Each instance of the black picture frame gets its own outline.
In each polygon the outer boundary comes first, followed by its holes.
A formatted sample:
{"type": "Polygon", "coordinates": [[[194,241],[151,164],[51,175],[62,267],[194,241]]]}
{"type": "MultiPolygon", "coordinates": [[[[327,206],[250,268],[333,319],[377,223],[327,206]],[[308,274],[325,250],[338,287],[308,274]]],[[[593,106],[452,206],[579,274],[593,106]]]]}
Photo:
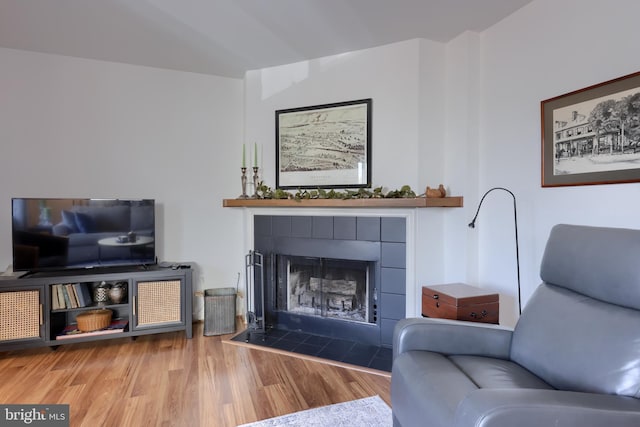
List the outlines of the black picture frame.
{"type": "Polygon", "coordinates": [[[285,189],[344,188],[371,188],[371,136],[372,98],[358,100],[278,110],[275,111],[276,133],[276,188],[285,189]]]}
{"type": "Polygon", "coordinates": [[[639,182],[640,178],[640,72],[631,74],[552,98],[541,102],[542,170],[542,187],[572,186],[639,182]]]}

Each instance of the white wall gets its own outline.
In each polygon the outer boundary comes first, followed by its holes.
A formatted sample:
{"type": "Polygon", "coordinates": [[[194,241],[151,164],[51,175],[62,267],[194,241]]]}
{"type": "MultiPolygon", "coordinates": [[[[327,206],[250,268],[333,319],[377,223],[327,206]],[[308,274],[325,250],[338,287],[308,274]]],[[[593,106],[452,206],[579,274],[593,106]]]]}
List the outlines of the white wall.
{"type": "MultiPolygon", "coordinates": [[[[436,188],[440,183],[447,184],[444,180],[445,125],[444,121],[445,83],[444,45],[424,40],[412,40],[385,46],[293,64],[248,72],[246,76],[246,91],[245,95],[246,115],[245,133],[248,141],[256,141],[264,150],[261,175],[268,186],[275,187],[275,110],[368,98],[373,98],[372,117],[372,175],[373,187],[384,186],[388,192],[408,184],[419,194],[425,191],[426,184],[436,188]]],[[[420,294],[420,285],[438,283],[445,279],[443,272],[443,229],[444,219],[450,209],[422,209],[417,215],[415,239],[410,244],[411,255],[415,255],[415,279],[418,286],[411,284],[420,294]]],[[[413,306],[419,298],[412,294],[408,299],[409,313],[417,313],[413,306]]],[[[245,235],[247,246],[251,244],[250,237],[245,235]]],[[[352,210],[342,214],[354,214],[352,210]]]]}
{"type": "MultiPolygon", "coordinates": [[[[445,184],[452,194],[465,196],[464,209],[424,209],[416,214],[415,277],[417,285],[461,281],[501,292],[501,323],[513,324],[517,316],[512,200],[506,193],[492,193],[485,201],[475,231],[467,228],[483,192],[495,186],[505,186],[517,195],[523,299],[525,303],[539,282],[539,261],[551,226],[561,222],[638,228],[637,213],[640,206],[640,183],[557,188],[540,188],[540,101],[640,70],[636,46],[640,33],[635,17],[640,16],[640,4],[634,0],[600,2],[593,0],[537,0],[482,33],[466,33],[446,44],[415,40],[247,73],[244,81],[141,67],[0,49],[0,142],[0,196],[7,209],[0,209],[0,240],[10,241],[9,199],[13,196],[154,197],[160,204],[160,259],[198,262],[203,273],[197,288],[234,286],[247,246],[246,211],[221,208],[221,199],[238,195],[241,142],[260,144],[261,177],[269,186],[275,186],[275,110],[373,97],[373,185],[394,189],[408,184],[421,193],[426,185],[445,184]],[[119,166],[124,160],[134,166],[119,166]]],[[[10,263],[10,244],[0,245],[0,265],[10,263]]]]}
{"type": "Polygon", "coordinates": [[[443,225],[444,245],[443,249],[445,277],[450,282],[467,282],[474,285],[482,286],[477,274],[478,268],[477,257],[467,255],[475,250],[478,243],[477,232],[469,230],[467,226],[473,216],[479,190],[478,175],[479,105],[479,94],[480,34],[467,32],[446,44],[445,71],[446,79],[444,108],[445,112],[445,129],[444,178],[454,195],[464,195],[464,209],[448,211],[443,225]]]}
{"type": "Polygon", "coordinates": [[[640,32],[633,18],[640,15],[640,2],[620,0],[610,2],[537,0],[482,33],[466,33],[446,44],[416,40],[295,64],[250,72],[246,77],[246,136],[264,146],[265,182],[274,185],[274,111],[278,109],[373,97],[373,184],[396,188],[406,183],[421,192],[425,185],[445,184],[452,194],[465,196],[464,209],[422,210],[416,215],[416,281],[420,284],[460,281],[501,292],[501,324],[513,325],[517,318],[517,282],[512,199],[506,192],[494,192],[485,200],[475,230],[467,227],[484,192],[498,185],[512,190],[517,198],[523,304],[539,283],[539,265],[550,228],[560,222],[614,226],[637,227],[640,184],[626,184],[542,189],[540,185],[540,100],[640,70],[635,48],[640,32]]]}
{"type": "MultiPolygon", "coordinates": [[[[236,285],[236,273],[243,270],[243,258],[236,253],[241,252],[241,219],[234,212],[221,207],[222,199],[240,193],[239,170],[230,159],[241,161],[243,89],[241,80],[5,49],[0,49],[0,139],[2,146],[0,161],[0,229],[0,264],[2,270],[11,263],[10,230],[10,197],[45,197],[154,198],[157,204],[158,257],[160,261],[192,261],[198,265],[195,287],[200,289],[236,285]]],[[[196,311],[201,310],[201,302],[196,300],[196,311]]]]}
{"type": "Polygon", "coordinates": [[[382,185],[391,189],[399,188],[405,184],[415,186],[418,181],[419,144],[418,107],[420,100],[417,90],[419,83],[418,55],[421,44],[416,40],[412,41],[277,67],[247,72],[245,80],[246,127],[245,132],[248,141],[257,142],[264,150],[262,175],[267,185],[275,187],[275,110],[369,98],[373,98],[372,117],[372,178],[374,187],[382,185]]]}
{"type": "MultiPolygon", "coordinates": [[[[494,186],[506,186],[517,195],[523,293],[524,303],[539,283],[539,265],[550,228],[557,223],[567,223],[638,228],[638,213],[640,206],[640,183],[557,188],[540,188],[541,147],[540,132],[540,101],[575,90],[640,70],[640,60],[637,54],[637,44],[640,34],[637,18],[640,14],[640,3],[633,0],[617,0],[608,2],[576,0],[537,0],[481,34],[481,64],[477,71],[480,76],[480,139],[478,145],[478,193],[467,192],[465,203],[475,205],[482,192],[494,186]]],[[[471,259],[478,258],[478,280],[482,286],[497,288],[505,295],[515,297],[515,279],[511,200],[507,194],[491,194],[483,206],[479,223],[477,252],[469,253],[471,259]]],[[[501,313],[509,324],[513,321],[516,312],[512,309],[501,313]]],[[[474,150],[475,141],[469,141],[469,149],[474,150]]],[[[448,176],[457,176],[457,172],[450,170],[448,176]]],[[[473,187],[472,182],[467,182],[468,189],[473,187]]]]}

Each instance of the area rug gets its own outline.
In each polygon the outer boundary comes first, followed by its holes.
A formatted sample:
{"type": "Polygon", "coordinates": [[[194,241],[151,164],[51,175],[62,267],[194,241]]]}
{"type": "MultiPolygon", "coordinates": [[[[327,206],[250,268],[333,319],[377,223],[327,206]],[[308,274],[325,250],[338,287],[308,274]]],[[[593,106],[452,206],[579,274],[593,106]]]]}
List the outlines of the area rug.
{"type": "Polygon", "coordinates": [[[391,427],[393,423],[391,409],[378,395],[361,399],[311,409],[238,426],[239,427],[340,427],[391,427]]]}

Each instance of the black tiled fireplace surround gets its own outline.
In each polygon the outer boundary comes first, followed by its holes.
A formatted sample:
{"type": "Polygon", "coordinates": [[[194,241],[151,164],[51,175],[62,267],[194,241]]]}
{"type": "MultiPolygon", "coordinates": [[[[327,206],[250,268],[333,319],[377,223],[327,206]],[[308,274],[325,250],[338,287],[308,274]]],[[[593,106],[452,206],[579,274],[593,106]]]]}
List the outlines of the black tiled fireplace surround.
{"type": "Polygon", "coordinates": [[[406,316],[406,218],[397,216],[311,216],[255,215],[254,220],[254,249],[266,256],[265,293],[266,324],[271,328],[265,340],[254,334],[249,341],[259,344],[359,365],[381,368],[390,362],[390,351],[393,329],[398,320],[406,316]],[[376,290],[376,316],[374,324],[362,324],[334,319],[319,319],[319,324],[314,317],[275,311],[273,301],[275,254],[342,259],[362,260],[371,262],[370,282],[376,290]],[[340,353],[329,358],[331,352],[340,353]]]}

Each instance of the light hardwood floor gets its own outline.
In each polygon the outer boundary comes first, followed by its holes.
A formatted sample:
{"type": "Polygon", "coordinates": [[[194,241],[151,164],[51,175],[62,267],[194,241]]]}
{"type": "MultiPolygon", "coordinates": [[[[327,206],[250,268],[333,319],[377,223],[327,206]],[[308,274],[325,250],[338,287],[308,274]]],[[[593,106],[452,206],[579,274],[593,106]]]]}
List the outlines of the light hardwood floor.
{"type": "Polygon", "coordinates": [[[233,426],[315,407],[376,395],[390,404],[390,378],[310,360],[243,347],[223,342],[228,336],[203,337],[201,324],[194,324],[194,339],[185,339],[183,332],[143,336],[134,341],[129,338],[60,346],[56,351],[45,348],[0,353],[0,404],[48,404],[65,403],[70,405],[71,426],[233,426]]]}

